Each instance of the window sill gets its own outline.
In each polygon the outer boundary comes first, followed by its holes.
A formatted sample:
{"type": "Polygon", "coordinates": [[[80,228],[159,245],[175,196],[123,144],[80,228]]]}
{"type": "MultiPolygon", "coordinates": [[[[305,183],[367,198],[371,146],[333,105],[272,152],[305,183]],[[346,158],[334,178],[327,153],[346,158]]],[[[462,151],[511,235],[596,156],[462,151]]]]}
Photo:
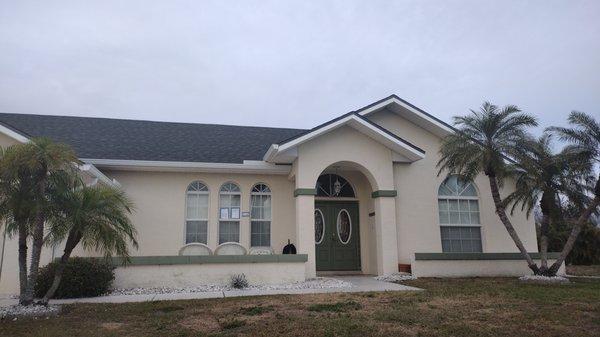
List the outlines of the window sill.
{"type": "MultiPolygon", "coordinates": [[[[419,261],[428,260],[519,260],[524,259],[520,253],[415,253],[415,260],[419,261]]],[[[558,257],[559,253],[548,253],[548,259],[555,259],[558,257]]],[[[528,253],[534,259],[540,259],[540,254],[538,253],[528,253]]]]}
{"type": "MultiPolygon", "coordinates": [[[[197,264],[213,264],[248,263],[305,263],[309,257],[305,254],[271,254],[269,255],[219,255],[197,256],[136,256],[130,257],[130,261],[125,266],[157,265],[174,265],[197,264]]],[[[115,266],[122,266],[125,259],[113,257],[110,262],[115,266]]]]}

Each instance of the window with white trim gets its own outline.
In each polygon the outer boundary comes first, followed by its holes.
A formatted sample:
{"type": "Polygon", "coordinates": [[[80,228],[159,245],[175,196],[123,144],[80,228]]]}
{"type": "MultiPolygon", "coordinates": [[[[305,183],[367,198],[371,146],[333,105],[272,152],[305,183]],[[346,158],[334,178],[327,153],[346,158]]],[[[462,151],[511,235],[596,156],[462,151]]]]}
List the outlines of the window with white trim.
{"type": "Polygon", "coordinates": [[[207,244],[208,228],[209,190],[206,185],[199,181],[195,181],[188,185],[186,193],[186,219],[185,240],[186,244],[195,242],[207,244]]]}
{"type": "Polygon", "coordinates": [[[228,182],[221,186],[219,194],[219,244],[227,242],[239,242],[240,230],[240,214],[241,216],[240,204],[241,194],[239,186],[234,183],[228,182]]]}
{"type": "Polygon", "coordinates": [[[270,247],[271,243],[270,239],[271,227],[271,190],[266,184],[257,184],[253,186],[251,193],[251,203],[250,207],[251,219],[251,247],[270,247]]]}
{"type": "Polygon", "coordinates": [[[482,252],[481,229],[479,208],[477,191],[472,182],[463,180],[454,175],[447,178],[440,186],[438,192],[438,205],[440,229],[443,252],[482,252]]]}

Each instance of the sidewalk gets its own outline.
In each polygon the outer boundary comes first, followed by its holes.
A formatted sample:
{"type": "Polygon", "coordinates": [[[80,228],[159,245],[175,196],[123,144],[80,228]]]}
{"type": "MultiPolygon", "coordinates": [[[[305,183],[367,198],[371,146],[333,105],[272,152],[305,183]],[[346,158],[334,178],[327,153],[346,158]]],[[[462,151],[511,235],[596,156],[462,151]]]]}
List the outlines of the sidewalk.
{"type": "MultiPolygon", "coordinates": [[[[49,304],[93,303],[117,303],[138,302],[168,300],[201,299],[233,297],[274,295],[303,294],[332,293],[346,292],[350,293],[357,292],[390,291],[410,291],[423,290],[418,288],[376,280],[371,276],[336,276],[335,278],[351,283],[353,287],[335,288],[309,289],[256,290],[258,289],[220,291],[208,292],[184,293],[156,294],[134,295],[114,295],[89,298],[69,299],[51,300],[49,304]]],[[[0,306],[6,306],[18,303],[17,299],[0,299],[0,306]]]]}

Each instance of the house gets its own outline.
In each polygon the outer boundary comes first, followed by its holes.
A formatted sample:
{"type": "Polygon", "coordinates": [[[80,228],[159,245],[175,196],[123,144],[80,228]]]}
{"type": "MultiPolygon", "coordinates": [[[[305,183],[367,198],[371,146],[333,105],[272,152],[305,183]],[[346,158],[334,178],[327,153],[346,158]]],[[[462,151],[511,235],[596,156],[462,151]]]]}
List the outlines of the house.
{"type": "MultiPolygon", "coordinates": [[[[88,182],[116,185],[124,189],[137,207],[132,219],[138,230],[139,248],[128,266],[116,268],[116,287],[155,286],[179,286],[203,283],[222,282],[234,273],[243,273],[254,283],[275,283],[301,280],[323,274],[354,273],[381,275],[409,269],[417,276],[470,276],[521,275],[529,273],[514,244],[496,215],[486,178],[481,176],[471,182],[462,182],[453,176],[439,175],[436,167],[441,139],[455,131],[451,126],[396,96],[393,95],[308,130],[276,128],[157,122],[133,120],[13,114],[0,114],[0,145],[5,146],[43,135],[71,145],[82,161],[81,169],[88,182]],[[281,254],[289,240],[298,251],[294,256],[281,254]]],[[[1,264],[0,293],[16,293],[18,289],[16,239],[5,237],[1,264]]],[[[517,211],[510,219],[530,252],[538,252],[533,219],[517,211]]],[[[44,251],[43,264],[60,255],[60,246],[44,251]]],[[[510,192],[514,185],[508,180],[502,194],[510,192]]],[[[77,255],[94,256],[93,252],[78,251],[77,255]]]]}

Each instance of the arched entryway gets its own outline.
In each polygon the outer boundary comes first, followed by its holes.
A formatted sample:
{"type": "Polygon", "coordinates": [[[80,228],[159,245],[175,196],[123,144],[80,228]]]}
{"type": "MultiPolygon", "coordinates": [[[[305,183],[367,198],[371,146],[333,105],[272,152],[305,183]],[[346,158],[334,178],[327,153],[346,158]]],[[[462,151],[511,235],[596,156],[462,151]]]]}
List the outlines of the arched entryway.
{"type": "Polygon", "coordinates": [[[348,180],[338,173],[323,173],[318,179],[315,188],[317,194],[315,198],[315,246],[316,268],[317,272],[330,271],[361,271],[359,202],[354,187],[348,180]]]}

